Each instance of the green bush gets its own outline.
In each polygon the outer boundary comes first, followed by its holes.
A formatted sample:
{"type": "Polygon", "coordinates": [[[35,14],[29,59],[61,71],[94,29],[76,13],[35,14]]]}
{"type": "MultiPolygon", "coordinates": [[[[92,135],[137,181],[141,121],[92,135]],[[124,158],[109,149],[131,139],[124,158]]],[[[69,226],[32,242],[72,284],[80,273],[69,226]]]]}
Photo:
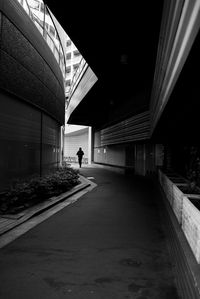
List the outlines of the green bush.
{"type": "Polygon", "coordinates": [[[26,181],[20,182],[16,182],[3,196],[0,201],[0,210],[3,211],[11,209],[16,207],[23,206],[28,206],[44,200],[50,197],[58,195],[69,190],[76,185],[80,183],[78,173],[78,171],[73,169],[69,167],[63,167],[52,173],[41,177],[35,177],[26,181]]]}

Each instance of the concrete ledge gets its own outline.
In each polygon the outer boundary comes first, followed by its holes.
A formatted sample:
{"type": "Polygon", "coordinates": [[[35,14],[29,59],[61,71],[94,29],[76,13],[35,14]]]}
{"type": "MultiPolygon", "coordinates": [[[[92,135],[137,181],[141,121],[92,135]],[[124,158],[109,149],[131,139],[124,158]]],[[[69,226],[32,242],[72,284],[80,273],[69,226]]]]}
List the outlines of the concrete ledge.
{"type": "Polygon", "coordinates": [[[82,176],[79,176],[81,183],[70,190],[57,196],[52,197],[45,201],[40,203],[35,206],[31,207],[20,213],[15,215],[2,215],[0,218],[1,218],[0,225],[0,236],[4,234],[12,229],[17,226],[23,223],[29,219],[43,212],[61,202],[67,199],[78,192],[83,190],[91,185],[91,182],[82,176]]]}
{"type": "Polygon", "coordinates": [[[164,203],[165,211],[163,211],[163,218],[167,230],[167,234],[169,239],[168,246],[169,244],[169,249],[174,266],[174,269],[177,285],[182,298],[186,299],[190,298],[191,299],[200,299],[200,266],[197,262],[188,243],[184,234],[179,224],[163,191],[159,185],[160,192],[162,199],[164,203]]]}

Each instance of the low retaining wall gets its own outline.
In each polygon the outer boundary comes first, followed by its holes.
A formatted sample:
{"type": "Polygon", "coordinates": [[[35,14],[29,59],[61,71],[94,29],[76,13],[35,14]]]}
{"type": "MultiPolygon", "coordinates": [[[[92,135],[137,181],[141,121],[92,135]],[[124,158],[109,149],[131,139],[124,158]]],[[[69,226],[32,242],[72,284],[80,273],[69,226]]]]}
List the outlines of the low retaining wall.
{"type": "MultiPolygon", "coordinates": [[[[182,224],[182,229],[186,237],[196,259],[199,265],[200,261],[200,212],[194,205],[190,200],[189,197],[184,196],[183,198],[182,215],[182,221],[181,226],[182,224]]],[[[199,199],[200,201],[200,197],[199,195],[199,199]]]]}
{"type": "Polygon", "coordinates": [[[180,190],[181,186],[187,185],[187,181],[177,175],[166,175],[159,169],[159,182],[165,194],[165,202],[168,213],[168,222],[170,245],[170,249],[175,266],[175,269],[178,286],[182,297],[186,299],[191,298],[195,299],[200,298],[200,225],[200,211],[194,204],[194,200],[200,201],[200,195],[194,194],[185,194],[180,190]]]}

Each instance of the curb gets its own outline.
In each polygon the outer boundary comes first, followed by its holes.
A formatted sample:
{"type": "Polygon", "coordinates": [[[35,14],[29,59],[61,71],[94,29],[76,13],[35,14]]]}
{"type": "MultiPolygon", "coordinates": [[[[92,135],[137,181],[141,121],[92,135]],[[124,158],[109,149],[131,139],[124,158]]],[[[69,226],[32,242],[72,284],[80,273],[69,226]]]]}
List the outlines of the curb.
{"type": "Polygon", "coordinates": [[[8,219],[12,219],[12,221],[5,226],[4,227],[0,227],[0,236],[1,236],[16,227],[20,225],[29,219],[40,214],[56,205],[57,204],[67,199],[73,195],[77,193],[90,186],[92,182],[80,175],[79,176],[81,183],[82,184],[77,185],[70,190],[60,195],[55,197],[55,196],[50,198],[44,202],[40,203],[37,205],[33,207],[31,207],[26,210],[25,211],[13,216],[9,215],[3,215],[2,218],[8,219]]]}

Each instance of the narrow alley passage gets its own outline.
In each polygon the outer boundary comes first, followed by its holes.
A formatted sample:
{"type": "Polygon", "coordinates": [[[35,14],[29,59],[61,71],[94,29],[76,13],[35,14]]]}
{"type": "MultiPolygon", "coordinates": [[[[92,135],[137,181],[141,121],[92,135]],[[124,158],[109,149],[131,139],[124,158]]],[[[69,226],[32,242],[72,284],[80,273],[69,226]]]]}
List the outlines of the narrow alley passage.
{"type": "Polygon", "coordinates": [[[120,299],[124,298],[149,299],[177,299],[178,297],[171,265],[168,253],[166,240],[159,211],[160,207],[154,190],[148,179],[137,177],[125,176],[106,170],[98,168],[84,168],[79,172],[86,177],[94,177],[94,181],[98,186],[82,197],[75,203],[65,208],[0,250],[0,298],[5,299],[60,299],[64,298],[75,299],[120,299]]]}

